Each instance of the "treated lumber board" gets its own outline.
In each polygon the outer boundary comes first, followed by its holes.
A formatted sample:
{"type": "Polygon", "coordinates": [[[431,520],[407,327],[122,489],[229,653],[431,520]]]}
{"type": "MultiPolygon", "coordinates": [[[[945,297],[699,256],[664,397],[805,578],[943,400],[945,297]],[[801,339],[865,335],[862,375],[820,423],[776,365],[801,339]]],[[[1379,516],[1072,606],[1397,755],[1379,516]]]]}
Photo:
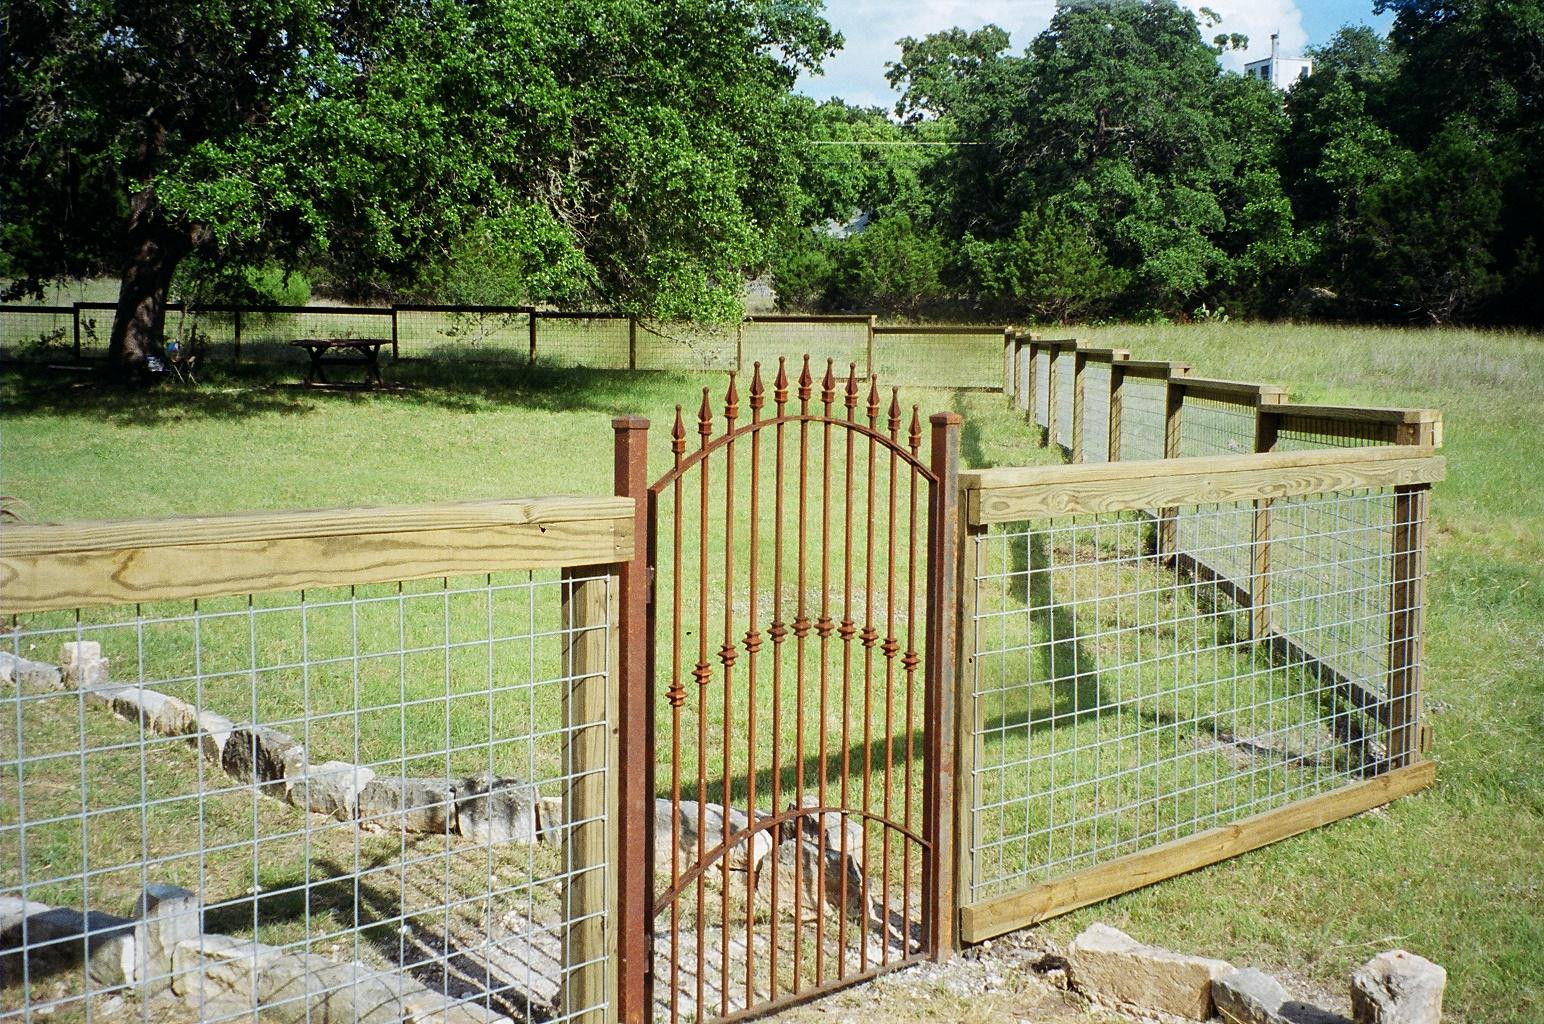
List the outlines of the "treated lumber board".
{"type": "Polygon", "coordinates": [[[1098,362],[1128,361],[1130,354],[1128,350],[1111,348],[1086,348],[1081,351],[1086,359],[1098,362]]]}
{"type": "Polygon", "coordinates": [[[952,335],[967,336],[987,336],[1002,337],[1005,328],[976,325],[920,325],[916,326],[877,326],[874,330],[875,335],[929,335],[948,336],[952,335]]]}
{"type": "Polygon", "coordinates": [[[533,525],[626,519],[633,515],[632,502],[616,497],[537,497],[415,505],[250,513],[204,517],[79,521],[57,524],[25,524],[0,528],[0,557],[160,547],[381,533],[385,534],[512,525],[533,525]]]}
{"type": "Polygon", "coordinates": [[[1428,448],[1390,447],[1319,452],[1275,453],[1056,467],[983,470],[962,475],[962,486],[967,489],[966,512],[973,524],[1011,522],[1040,517],[1097,513],[1285,497],[1436,482],[1445,477],[1445,460],[1428,448]]]}
{"type": "Polygon", "coordinates": [[[1181,381],[1187,394],[1198,397],[1228,400],[1253,400],[1265,403],[1278,404],[1285,401],[1287,391],[1279,385],[1186,376],[1181,381]]]}
{"type": "Polygon", "coordinates": [[[0,613],[6,614],[334,586],[402,581],[448,576],[613,563],[630,557],[633,545],[633,520],[609,518],[538,523],[510,523],[383,533],[377,531],[190,544],[124,545],[56,553],[0,556],[0,613]]]}
{"type": "Polygon", "coordinates": [[[1345,787],[1133,854],[1126,855],[1048,883],[960,908],[960,934],[965,942],[979,942],[1171,877],[1216,863],[1380,805],[1431,786],[1435,780],[1435,762],[1423,761],[1345,787]]]}
{"type": "Polygon", "coordinates": [[[1344,420],[1354,422],[1377,423],[1427,423],[1442,421],[1441,410],[1425,408],[1364,408],[1294,403],[1288,402],[1273,406],[1270,411],[1278,416],[1344,420]]]}
{"type": "Polygon", "coordinates": [[[1149,379],[1165,379],[1171,376],[1187,376],[1192,368],[1190,363],[1177,361],[1157,360],[1139,360],[1125,359],[1123,364],[1128,376],[1149,379]]]}

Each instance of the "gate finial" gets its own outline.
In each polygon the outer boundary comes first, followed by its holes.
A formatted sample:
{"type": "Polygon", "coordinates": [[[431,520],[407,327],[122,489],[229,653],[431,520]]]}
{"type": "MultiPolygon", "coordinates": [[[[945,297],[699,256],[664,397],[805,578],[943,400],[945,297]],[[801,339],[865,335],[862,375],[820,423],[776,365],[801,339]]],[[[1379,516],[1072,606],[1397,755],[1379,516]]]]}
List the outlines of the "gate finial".
{"type": "Polygon", "coordinates": [[[736,373],[732,371],[729,374],[729,383],[725,399],[726,432],[732,432],[738,413],[739,398],[736,381],[736,373]]]}
{"type": "Polygon", "coordinates": [[[914,405],[909,431],[909,447],[914,457],[919,453],[922,437],[922,430],[919,407],[914,405]]]}
{"type": "Polygon", "coordinates": [[[753,376],[750,391],[750,401],[751,417],[753,422],[760,419],[760,412],[765,402],[765,391],[761,373],[761,363],[757,360],[753,365],[753,376]]]}
{"type": "Polygon", "coordinates": [[[712,431],[713,414],[709,397],[709,388],[705,387],[702,390],[702,400],[698,414],[698,432],[701,438],[702,447],[706,447],[712,431]]]}
{"type": "Polygon", "coordinates": [[[892,387],[892,401],[889,408],[889,417],[888,424],[891,441],[899,442],[902,412],[898,397],[898,387],[892,387]]]}
{"type": "Polygon", "coordinates": [[[686,444],[686,430],[683,415],[683,408],[679,403],[676,407],[676,415],[671,434],[671,445],[675,458],[675,464],[679,466],[686,444]]]}
{"type": "Polygon", "coordinates": [[[844,404],[848,411],[848,421],[854,420],[859,397],[859,387],[856,372],[856,363],[852,362],[849,366],[849,373],[846,383],[845,389],[844,404]]]}
{"type": "Polygon", "coordinates": [[[810,356],[806,353],[803,358],[803,366],[798,383],[798,394],[801,404],[801,415],[808,413],[807,405],[812,392],[813,380],[810,367],[810,356]]]}
{"type": "Polygon", "coordinates": [[[774,380],[774,389],[773,393],[777,416],[782,417],[788,397],[789,382],[786,371],[786,361],[785,357],[779,357],[777,374],[774,380]]]}
{"type": "Polygon", "coordinates": [[[870,429],[876,429],[880,413],[880,405],[881,401],[877,375],[870,378],[871,385],[867,407],[867,416],[870,429]]]}
{"type": "Polygon", "coordinates": [[[825,415],[829,417],[836,398],[836,379],[834,373],[834,360],[828,358],[826,372],[822,380],[822,392],[821,399],[825,409],[825,415]]]}

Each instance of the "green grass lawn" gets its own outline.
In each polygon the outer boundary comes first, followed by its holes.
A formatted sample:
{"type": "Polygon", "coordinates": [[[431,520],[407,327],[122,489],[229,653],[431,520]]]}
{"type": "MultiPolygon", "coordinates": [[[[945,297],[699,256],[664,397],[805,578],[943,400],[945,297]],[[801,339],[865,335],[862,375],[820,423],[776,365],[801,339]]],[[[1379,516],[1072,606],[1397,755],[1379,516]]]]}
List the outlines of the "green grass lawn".
{"type": "MultiPolygon", "coordinates": [[[[1046,926],[1064,939],[1093,919],[1109,920],[1148,940],[1248,963],[1291,968],[1317,984],[1338,988],[1351,967],[1382,948],[1403,945],[1448,966],[1453,1019],[1529,1022],[1544,1004],[1544,901],[1538,868],[1544,857],[1544,786],[1535,769],[1544,756],[1544,508],[1534,454],[1544,440],[1536,415],[1544,406],[1544,339],[1520,334],[1219,325],[1181,328],[1114,327],[1075,332],[1096,344],[1131,348],[1135,357],[1189,359],[1198,375],[1281,383],[1299,401],[1440,407],[1445,413],[1449,480],[1436,488],[1427,660],[1428,707],[1438,736],[1439,785],[1430,793],[1079,913],[1046,926]]],[[[678,401],[692,412],[708,379],[698,375],[455,367],[405,361],[390,373],[404,389],[385,393],[317,393],[296,388],[294,368],[210,372],[198,388],[169,388],[152,395],[102,394],[77,375],[31,376],[14,363],[0,371],[0,493],[24,499],[34,520],[174,515],[553,494],[610,493],[611,414],[641,413],[651,418],[651,476],[669,464],[668,427],[678,401]]],[[[952,408],[966,416],[964,459],[968,465],[1024,465],[1052,461],[995,396],[910,390],[926,412],[952,408]]],[[[349,757],[347,742],[329,756],[349,757]]]]}

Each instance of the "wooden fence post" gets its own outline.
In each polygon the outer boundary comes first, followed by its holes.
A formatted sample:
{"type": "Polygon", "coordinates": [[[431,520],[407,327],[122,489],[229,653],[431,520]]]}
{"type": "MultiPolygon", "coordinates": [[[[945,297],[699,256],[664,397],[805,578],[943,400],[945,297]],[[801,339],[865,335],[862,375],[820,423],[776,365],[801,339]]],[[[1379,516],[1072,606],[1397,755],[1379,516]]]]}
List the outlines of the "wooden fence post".
{"type": "Polygon", "coordinates": [[[609,781],[622,773],[609,770],[608,698],[611,688],[612,596],[609,578],[594,576],[592,569],[564,569],[562,576],[562,626],[564,634],[563,769],[566,785],[563,802],[565,878],[563,893],[562,974],[560,1005],[567,1020],[601,1023],[607,1019],[606,1007],[613,1005],[607,991],[610,940],[607,931],[614,921],[610,893],[609,781]]]}
{"type": "Polygon", "coordinates": [[[1080,464],[1084,461],[1083,440],[1085,411],[1084,407],[1085,395],[1085,375],[1087,356],[1083,349],[1080,347],[1073,350],[1073,402],[1070,444],[1071,452],[1070,460],[1074,464],[1080,464]]]}
{"type": "Polygon", "coordinates": [[[976,700],[978,633],[976,614],[981,563],[981,546],[977,539],[986,535],[987,527],[970,525],[965,509],[957,509],[959,538],[957,592],[956,705],[955,822],[953,880],[956,906],[972,901],[976,869],[974,857],[977,831],[978,805],[974,773],[983,722],[980,717],[980,706],[976,700]]]}
{"type": "MultiPolygon", "coordinates": [[[[1267,639],[1276,630],[1270,603],[1270,584],[1272,499],[1263,498],[1255,500],[1253,516],[1249,589],[1250,595],[1250,636],[1256,642],[1267,639]]],[[[1266,453],[1274,450],[1279,432],[1280,415],[1270,407],[1273,403],[1257,406],[1254,448],[1255,453],[1266,453]]]]}
{"type": "Polygon", "coordinates": [[[239,361],[241,357],[242,329],[242,310],[239,306],[234,308],[233,335],[233,359],[239,361]]]}
{"type": "Polygon", "coordinates": [[[1107,433],[1107,462],[1120,462],[1121,454],[1122,405],[1125,370],[1122,359],[1112,359],[1110,373],[1110,388],[1107,433]]]}
{"type": "MultiPolygon", "coordinates": [[[[1166,378],[1165,391],[1164,460],[1181,458],[1182,420],[1184,397],[1184,384],[1171,372],[1166,378]]],[[[1178,508],[1170,507],[1160,510],[1157,535],[1157,548],[1160,556],[1169,557],[1177,553],[1177,526],[1178,508]]]]}
{"type": "Polygon", "coordinates": [[[1058,426],[1059,400],[1060,357],[1061,349],[1059,345],[1053,345],[1048,348],[1047,384],[1046,436],[1048,446],[1055,445],[1058,426]]]}
{"type": "Polygon", "coordinates": [[[866,343],[867,375],[871,379],[877,374],[876,345],[877,316],[870,315],[866,325],[866,343]]]}
{"type": "Polygon", "coordinates": [[[1396,487],[1394,492],[1388,680],[1388,768],[1402,768],[1418,760],[1426,747],[1421,734],[1422,703],[1421,699],[1427,529],[1430,483],[1396,487]]]}
{"type": "Polygon", "coordinates": [[[931,469],[937,482],[932,512],[932,541],[929,546],[928,577],[932,585],[933,612],[928,618],[926,634],[928,667],[925,700],[927,728],[924,749],[924,812],[928,843],[924,853],[924,878],[931,880],[930,890],[924,894],[924,938],[938,960],[947,959],[957,951],[956,862],[953,845],[956,828],[954,805],[956,789],[956,673],[958,544],[959,452],[962,417],[951,412],[931,415],[931,469]]]}
{"type": "Polygon", "coordinates": [[[73,339],[74,361],[78,363],[82,360],[81,315],[81,303],[77,302],[73,304],[73,339]]]}
{"type": "Polygon", "coordinates": [[[637,330],[638,326],[637,317],[629,314],[628,321],[628,370],[637,370],[637,330]]]}
{"type": "Polygon", "coordinates": [[[399,329],[398,308],[394,303],[391,309],[391,338],[392,358],[393,364],[399,360],[399,329]]]}
{"type": "MultiPolygon", "coordinates": [[[[1028,376],[1026,412],[1026,422],[1034,429],[1038,429],[1037,415],[1039,382],[1038,358],[1036,340],[1031,334],[1027,346],[1028,376]]],[[[1040,443],[1044,446],[1043,437],[1040,443]]]]}
{"type": "Polygon", "coordinates": [[[653,850],[652,819],[654,783],[653,722],[653,684],[649,673],[648,646],[651,642],[649,562],[652,552],[647,463],[648,419],[638,416],[615,417],[614,480],[616,494],[635,499],[635,543],[632,558],[620,567],[617,723],[618,732],[618,845],[623,853],[616,872],[619,895],[617,910],[617,1015],[622,1024],[641,1024],[652,1019],[653,850]]]}
{"type": "Polygon", "coordinates": [[[537,360],[538,330],[538,319],[537,312],[533,306],[528,313],[529,352],[528,359],[528,364],[534,366],[537,360]]]}

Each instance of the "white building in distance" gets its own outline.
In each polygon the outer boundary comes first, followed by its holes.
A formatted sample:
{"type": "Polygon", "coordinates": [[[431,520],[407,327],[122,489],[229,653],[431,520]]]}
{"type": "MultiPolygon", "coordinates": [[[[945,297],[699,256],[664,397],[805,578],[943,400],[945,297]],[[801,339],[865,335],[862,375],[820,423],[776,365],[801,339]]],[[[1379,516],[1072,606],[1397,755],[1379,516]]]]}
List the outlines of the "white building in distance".
{"type": "Polygon", "coordinates": [[[1307,58],[1283,57],[1279,55],[1279,36],[1274,32],[1271,36],[1271,55],[1267,58],[1246,63],[1244,69],[1245,76],[1267,81],[1278,89],[1287,90],[1297,81],[1311,75],[1312,61],[1307,58]]]}

